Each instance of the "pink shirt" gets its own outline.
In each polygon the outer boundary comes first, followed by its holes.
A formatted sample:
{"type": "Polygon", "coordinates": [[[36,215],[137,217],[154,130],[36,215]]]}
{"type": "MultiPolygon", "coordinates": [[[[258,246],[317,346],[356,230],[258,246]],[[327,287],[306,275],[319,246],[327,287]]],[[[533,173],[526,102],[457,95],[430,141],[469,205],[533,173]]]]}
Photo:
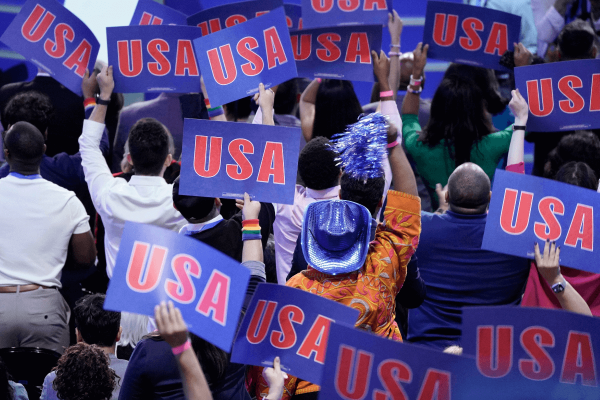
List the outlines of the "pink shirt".
{"type": "Polygon", "coordinates": [[[337,199],[339,195],[340,186],[337,186],[322,190],[316,190],[305,188],[300,185],[296,185],[296,191],[293,205],[274,204],[276,215],[273,227],[275,243],[277,278],[279,284],[285,285],[287,276],[290,272],[292,259],[297,240],[300,233],[306,207],[313,202],[323,200],[337,199]]]}

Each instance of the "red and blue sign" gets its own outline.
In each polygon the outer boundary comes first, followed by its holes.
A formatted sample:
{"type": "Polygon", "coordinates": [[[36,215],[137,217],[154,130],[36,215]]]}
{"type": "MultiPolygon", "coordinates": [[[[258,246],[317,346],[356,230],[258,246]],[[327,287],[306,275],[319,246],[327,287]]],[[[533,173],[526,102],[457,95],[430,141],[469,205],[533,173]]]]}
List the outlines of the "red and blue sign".
{"type": "Polygon", "coordinates": [[[297,73],[284,8],[280,7],[264,15],[215,33],[194,40],[198,63],[201,70],[208,95],[212,105],[222,105],[241,98],[253,95],[258,91],[258,87],[261,82],[268,88],[296,77],[297,73]]]}
{"type": "Polygon", "coordinates": [[[518,43],[521,26],[521,17],[516,15],[487,8],[460,4],[436,1],[428,1],[427,6],[423,43],[429,45],[428,57],[436,59],[504,71],[509,71],[498,63],[505,52],[513,49],[513,43],[518,43]]]}
{"type": "Polygon", "coordinates": [[[491,201],[481,249],[527,258],[533,258],[534,242],[539,242],[542,249],[545,240],[556,241],[560,248],[560,265],[595,273],[600,273],[600,242],[598,233],[600,225],[600,196],[595,191],[538,177],[497,170],[495,175],[491,201]]]}
{"type": "Polygon", "coordinates": [[[285,3],[284,6],[288,28],[294,30],[299,29],[303,29],[302,10],[302,6],[295,4],[289,4],[285,3]]]}
{"type": "Polygon", "coordinates": [[[191,119],[184,119],[184,131],[180,190],[181,194],[204,197],[235,198],[243,198],[245,191],[254,199],[264,202],[286,204],[293,204],[301,133],[300,128],[295,128],[191,119]]]}
{"type": "Polygon", "coordinates": [[[302,8],[304,28],[310,29],[314,28],[347,25],[360,25],[364,24],[383,25],[387,24],[388,18],[388,13],[392,8],[392,0],[302,0],[302,8]]]}
{"type": "Polygon", "coordinates": [[[465,355],[474,356],[477,370],[481,376],[486,377],[485,392],[480,392],[478,398],[493,399],[546,399],[551,398],[574,399],[598,399],[600,395],[598,387],[598,367],[600,367],[600,319],[561,310],[553,310],[519,307],[470,307],[463,310],[462,321],[462,341],[465,355]]]}
{"type": "Polygon", "coordinates": [[[584,130],[600,128],[600,60],[590,59],[545,64],[515,68],[515,82],[520,91],[528,102],[530,111],[527,127],[528,131],[548,132],[569,130],[584,130]]]}
{"type": "Polygon", "coordinates": [[[282,370],[292,375],[315,384],[321,384],[328,344],[332,322],[343,323],[353,326],[360,315],[357,310],[302,290],[274,284],[261,283],[257,288],[238,332],[231,357],[231,362],[260,366],[272,366],[274,357],[280,356],[282,370]]]}
{"type": "Polygon", "coordinates": [[[142,92],[176,92],[181,93],[200,92],[200,73],[192,40],[200,36],[200,30],[194,27],[184,26],[158,25],[141,26],[113,27],[107,28],[108,63],[113,66],[115,85],[115,92],[123,93],[142,92]]]}
{"type": "Polygon", "coordinates": [[[200,28],[203,36],[214,33],[268,13],[270,11],[283,6],[282,0],[253,0],[223,5],[204,10],[187,18],[188,25],[192,26],[196,26],[200,28]]]}
{"type": "Polygon", "coordinates": [[[81,95],[81,83],[86,70],[93,71],[100,45],[93,33],[82,21],[55,0],[29,0],[24,5],[0,38],[2,42],[48,73],[54,78],[74,93],[81,95]]]}
{"type": "Polygon", "coordinates": [[[374,399],[378,400],[393,399],[442,400],[458,399],[487,398],[481,395],[474,397],[457,397],[454,389],[458,382],[472,383],[469,376],[472,369],[472,360],[418,346],[397,342],[362,331],[335,323],[331,327],[324,371],[319,398],[328,399],[374,399]]]}
{"type": "Polygon", "coordinates": [[[126,222],[114,270],[107,293],[105,308],[109,310],[124,311],[153,316],[155,306],[162,301],[172,301],[181,311],[190,331],[229,353],[236,332],[242,307],[250,277],[250,272],[238,263],[211,247],[197,240],[154,226],[130,222],[126,222]]]}
{"type": "Polygon", "coordinates": [[[350,26],[310,29],[290,32],[295,61],[299,76],[310,78],[323,78],[374,82],[371,53],[372,49],[379,53],[381,48],[382,32],[382,25],[362,25],[360,26],[350,26]]]}
{"type": "Polygon", "coordinates": [[[139,0],[131,21],[130,26],[141,25],[187,25],[187,16],[176,10],[152,0],[139,0]]]}

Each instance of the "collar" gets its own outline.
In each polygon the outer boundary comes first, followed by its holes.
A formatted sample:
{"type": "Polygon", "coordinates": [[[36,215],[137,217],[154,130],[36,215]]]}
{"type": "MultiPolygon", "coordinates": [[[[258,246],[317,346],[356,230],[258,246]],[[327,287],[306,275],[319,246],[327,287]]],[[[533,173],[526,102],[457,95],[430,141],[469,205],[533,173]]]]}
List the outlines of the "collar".
{"type": "Polygon", "coordinates": [[[306,188],[306,195],[311,198],[318,200],[322,200],[336,198],[339,196],[340,185],[321,190],[317,190],[306,188]]]}
{"type": "Polygon", "coordinates": [[[38,179],[42,179],[41,174],[25,175],[15,172],[10,172],[9,175],[19,179],[33,180],[38,179]]]}
{"type": "Polygon", "coordinates": [[[192,224],[188,224],[182,227],[179,233],[189,236],[200,232],[206,230],[213,228],[223,220],[223,217],[219,214],[214,218],[208,221],[201,223],[192,224]]]}
{"type": "Polygon", "coordinates": [[[133,175],[128,183],[133,186],[159,186],[168,185],[165,180],[162,176],[147,176],[133,175]]]}
{"type": "Polygon", "coordinates": [[[450,210],[447,210],[445,214],[451,218],[456,219],[460,219],[466,221],[471,221],[474,223],[481,221],[486,219],[488,214],[487,213],[479,214],[464,214],[456,213],[450,210]]]}

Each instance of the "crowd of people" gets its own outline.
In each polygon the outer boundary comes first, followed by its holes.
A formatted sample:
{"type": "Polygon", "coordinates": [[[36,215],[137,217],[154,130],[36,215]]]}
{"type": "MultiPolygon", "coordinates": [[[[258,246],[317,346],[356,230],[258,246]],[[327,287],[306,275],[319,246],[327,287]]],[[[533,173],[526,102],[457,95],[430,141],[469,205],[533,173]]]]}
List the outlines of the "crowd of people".
{"type": "MultiPolygon", "coordinates": [[[[6,84],[0,90],[3,153],[0,162],[0,225],[5,227],[0,245],[0,348],[37,347],[58,352],[60,359],[44,380],[40,399],[82,400],[133,399],[317,399],[320,387],[283,372],[277,357],[271,368],[233,364],[228,353],[188,331],[180,311],[171,302],[157,305],[153,317],[104,310],[105,292],[113,273],[126,221],[158,226],[194,238],[231,257],[252,273],[241,314],[246,310],[259,282],[291,286],[359,310],[356,328],[389,339],[460,353],[462,307],[513,305],[564,309],[586,315],[600,315],[600,275],[559,266],[560,247],[555,242],[532,246],[534,261],[481,249],[496,168],[525,174],[525,140],[535,143],[533,175],[597,191],[600,174],[600,137],[597,131],[527,133],[528,103],[514,86],[513,73],[503,77],[491,70],[451,63],[431,100],[422,99],[428,48],[420,42],[413,52],[400,53],[402,22],[395,10],[388,22],[392,52],[371,53],[376,82],[370,104],[361,106],[350,81],[328,79],[295,79],[268,90],[261,84],[256,96],[213,108],[205,91],[195,94],[161,94],[158,98],[125,106],[122,94],[114,93],[113,67],[100,64],[82,78],[83,98],[76,96],[41,70],[33,81],[6,84]],[[181,194],[179,177],[184,117],[300,128],[305,142],[299,156],[297,182],[293,205],[263,203],[251,200],[197,197],[181,194]],[[505,112],[508,106],[515,124],[495,127],[491,117],[505,112]]],[[[595,22],[599,1],[531,1],[525,11],[543,15],[524,31],[528,39],[509,54],[513,68],[537,63],[596,58],[599,49],[595,22]]],[[[0,400],[28,398],[23,386],[10,380],[9,368],[0,358],[0,400]]],[[[485,6],[501,8],[507,1],[489,1],[485,6]]]]}

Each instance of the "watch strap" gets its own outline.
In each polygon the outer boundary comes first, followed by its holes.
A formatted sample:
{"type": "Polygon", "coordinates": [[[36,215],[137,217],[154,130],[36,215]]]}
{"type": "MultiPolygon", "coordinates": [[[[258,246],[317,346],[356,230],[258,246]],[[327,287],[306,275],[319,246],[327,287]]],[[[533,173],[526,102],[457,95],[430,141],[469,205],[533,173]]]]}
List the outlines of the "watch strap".
{"type": "Polygon", "coordinates": [[[110,100],[104,100],[99,97],[96,99],[96,103],[97,105],[101,105],[108,106],[110,104],[110,100]]]}
{"type": "Polygon", "coordinates": [[[566,280],[561,281],[551,286],[553,292],[557,294],[560,293],[564,292],[564,291],[566,287],[566,280]]]}

